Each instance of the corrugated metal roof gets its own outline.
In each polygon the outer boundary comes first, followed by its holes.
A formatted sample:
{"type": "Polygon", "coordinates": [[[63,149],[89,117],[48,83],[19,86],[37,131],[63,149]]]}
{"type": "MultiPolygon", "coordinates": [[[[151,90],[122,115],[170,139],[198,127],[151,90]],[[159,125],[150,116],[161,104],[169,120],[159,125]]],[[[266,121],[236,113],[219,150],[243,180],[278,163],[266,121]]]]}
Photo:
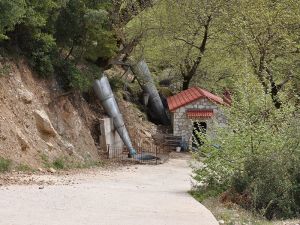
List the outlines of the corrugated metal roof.
{"type": "Polygon", "coordinates": [[[198,87],[192,87],[175,95],[168,98],[167,100],[170,112],[171,111],[173,111],[179,108],[192,102],[201,98],[206,98],[216,103],[220,104],[224,104],[224,102],[222,98],[215,95],[205,90],[198,87]]]}
{"type": "Polygon", "coordinates": [[[187,117],[191,119],[196,118],[210,118],[212,117],[214,113],[213,114],[213,110],[191,110],[187,111],[187,117]]]}

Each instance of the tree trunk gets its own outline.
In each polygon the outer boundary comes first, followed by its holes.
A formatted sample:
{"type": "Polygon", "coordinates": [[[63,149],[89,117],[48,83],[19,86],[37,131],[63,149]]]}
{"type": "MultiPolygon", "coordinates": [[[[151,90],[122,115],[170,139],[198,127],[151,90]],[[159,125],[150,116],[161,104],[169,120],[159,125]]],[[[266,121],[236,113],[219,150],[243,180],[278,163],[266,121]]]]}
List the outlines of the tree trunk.
{"type": "Polygon", "coordinates": [[[270,94],[274,105],[278,110],[281,107],[282,103],[280,99],[279,98],[278,94],[281,88],[289,79],[288,79],[281,84],[277,85],[274,80],[273,74],[271,69],[267,67],[266,66],[266,71],[268,75],[268,79],[270,84],[270,89],[271,87],[270,94]]]}
{"type": "Polygon", "coordinates": [[[182,90],[187,90],[189,87],[191,80],[193,76],[183,76],[183,83],[182,90]]]}
{"type": "Polygon", "coordinates": [[[71,55],[73,52],[74,48],[74,44],[73,44],[68,54],[65,58],[65,60],[68,60],[71,55]]]}
{"type": "Polygon", "coordinates": [[[282,103],[279,98],[278,96],[278,92],[272,89],[271,94],[272,99],[274,106],[278,109],[280,109],[282,104],[282,103]]]}
{"type": "Polygon", "coordinates": [[[190,82],[195,75],[200,64],[203,56],[206,49],[206,44],[207,46],[209,28],[211,20],[212,19],[211,16],[208,16],[206,23],[204,26],[204,34],[200,46],[196,48],[199,50],[199,54],[195,60],[194,60],[192,65],[188,64],[190,63],[185,63],[184,68],[185,66],[186,71],[182,70],[183,82],[182,90],[186,90],[189,88],[190,82]]]}

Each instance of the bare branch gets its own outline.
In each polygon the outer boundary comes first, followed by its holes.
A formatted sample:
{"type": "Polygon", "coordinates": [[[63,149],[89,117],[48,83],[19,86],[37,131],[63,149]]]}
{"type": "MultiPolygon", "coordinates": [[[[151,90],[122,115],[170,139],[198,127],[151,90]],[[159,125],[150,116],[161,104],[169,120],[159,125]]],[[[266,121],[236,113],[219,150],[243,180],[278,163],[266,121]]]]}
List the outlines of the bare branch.
{"type": "Polygon", "coordinates": [[[112,12],[112,16],[113,24],[118,27],[123,27],[136,16],[148,8],[152,7],[155,4],[156,0],[130,0],[130,1],[126,3],[123,2],[125,1],[120,1],[116,0],[113,2],[114,6],[114,11],[112,12]],[[124,6],[122,9],[122,4],[123,6],[125,4],[125,8],[124,6]]]}
{"type": "Polygon", "coordinates": [[[193,42],[188,41],[182,38],[176,37],[173,38],[176,40],[183,41],[185,43],[199,50],[200,50],[200,47],[196,46],[193,42]]]}

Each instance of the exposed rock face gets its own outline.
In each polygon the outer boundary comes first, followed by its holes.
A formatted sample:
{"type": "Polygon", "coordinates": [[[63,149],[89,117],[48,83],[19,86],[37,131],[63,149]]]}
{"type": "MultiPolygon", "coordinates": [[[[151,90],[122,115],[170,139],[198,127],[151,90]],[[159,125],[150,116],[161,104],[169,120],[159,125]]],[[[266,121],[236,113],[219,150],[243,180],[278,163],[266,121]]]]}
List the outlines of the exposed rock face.
{"type": "MultiPolygon", "coordinates": [[[[0,156],[11,160],[17,164],[27,164],[34,168],[43,168],[45,162],[49,163],[53,163],[56,159],[61,157],[70,159],[73,162],[77,162],[81,163],[88,160],[99,160],[99,153],[94,141],[97,140],[97,144],[100,145],[99,141],[100,129],[99,122],[105,113],[98,102],[93,102],[88,104],[80,95],[65,95],[53,80],[46,80],[40,79],[33,75],[26,62],[20,60],[18,63],[4,62],[0,59],[0,63],[9,63],[11,68],[9,72],[3,76],[0,76],[0,115],[0,156]]],[[[131,137],[137,141],[142,142],[142,140],[151,139],[150,135],[156,132],[156,126],[151,123],[146,121],[146,116],[139,111],[133,104],[119,99],[120,109],[123,115],[131,137]]],[[[116,71],[117,74],[124,74],[122,69],[116,71]]]]}
{"type": "Polygon", "coordinates": [[[32,93],[24,88],[25,89],[17,89],[18,95],[19,93],[19,97],[25,104],[29,104],[32,103],[34,97],[33,93],[32,93]]]}
{"type": "Polygon", "coordinates": [[[53,127],[51,122],[47,114],[44,110],[35,110],[33,114],[34,114],[36,121],[37,128],[38,128],[41,133],[46,134],[50,136],[54,136],[54,138],[57,134],[57,133],[53,127]]]}
{"type": "Polygon", "coordinates": [[[73,145],[73,144],[70,143],[66,141],[62,141],[61,147],[70,155],[73,155],[75,151],[75,149],[73,145]]]}
{"type": "Polygon", "coordinates": [[[18,128],[16,131],[17,138],[20,145],[22,151],[26,151],[30,147],[28,141],[21,131],[18,128]]]}
{"type": "MultiPolygon", "coordinates": [[[[34,168],[42,168],[46,159],[50,163],[60,157],[71,157],[71,160],[81,162],[88,159],[93,160],[99,160],[98,152],[86,120],[87,116],[83,117],[81,112],[82,108],[74,107],[68,96],[56,97],[61,95],[54,80],[42,80],[33,75],[25,62],[20,61],[16,64],[11,62],[1,62],[9,64],[10,70],[6,75],[0,77],[0,116],[0,156],[11,160],[16,164],[27,164],[34,168]]],[[[82,107],[84,111],[89,111],[88,105],[84,103],[82,107]]]]}
{"type": "Polygon", "coordinates": [[[54,168],[50,168],[47,170],[51,173],[56,173],[56,170],[54,168]]]}

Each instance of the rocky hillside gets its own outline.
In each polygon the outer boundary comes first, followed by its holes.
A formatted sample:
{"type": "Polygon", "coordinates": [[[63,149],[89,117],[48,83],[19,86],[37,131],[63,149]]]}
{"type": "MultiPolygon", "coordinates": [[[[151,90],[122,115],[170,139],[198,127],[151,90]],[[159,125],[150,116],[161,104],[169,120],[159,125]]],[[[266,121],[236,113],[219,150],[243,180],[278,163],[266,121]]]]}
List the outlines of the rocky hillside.
{"type": "MultiPolygon", "coordinates": [[[[47,80],[39,79],[30,69],[25,60],[20,60],[16,62],[6,62],[2,60],[0,66],[1,70],[0,81],[0,156],[11,161],[13,166],[25,165],[32,168],[37,168],[51,165],[63,159],[74,165],[81,165],[92,162],[99,161],[101,149],[96,147],[99,146],[98,139],[98,122],[105,114],[98,102],[94,99],[92,100],[93,104],[88,104],[79,94],[65,93],[59,90],[58,86],[54,80],[47,80]]],[[[152,133],[156,132],[156,128],[153,124],[146,121],[145,117],[133,104],[120,99],[119,104],[129,128],[131,135],[137,134],[141,137],[150,138],[152,133]]]]}
{"type": "Polygon", "coordinates": [[[87,124],[79,114],[67,96],[62,95],[57,89],[54,81],[51,82],[37,79],[24,61],[19,61],[15,63],[2,62],[2,69],[5,63],[6,70],[0,78],[0,113],[0,155],[4,158],[12,160],[16,164],[25,164],[33,167],[37,167],[61,157],[68,157],[77,162],[83,162],[87,160],[97,160],[98,156],[98,151],[96,147],[87,124]]]}

